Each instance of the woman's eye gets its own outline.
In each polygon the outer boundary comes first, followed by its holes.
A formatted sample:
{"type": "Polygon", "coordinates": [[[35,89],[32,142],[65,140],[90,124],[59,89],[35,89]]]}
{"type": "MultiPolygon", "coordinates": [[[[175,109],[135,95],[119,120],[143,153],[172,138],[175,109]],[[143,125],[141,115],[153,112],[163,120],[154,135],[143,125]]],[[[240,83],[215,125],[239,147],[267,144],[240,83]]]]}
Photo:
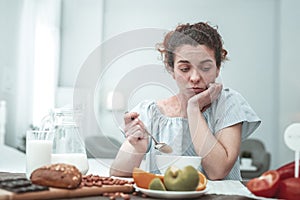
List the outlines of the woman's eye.
{"type": "Polygon", "coordinates": [[[202,69],[200,70],[204,71],[208,71],[213,67],[209,66],[204,66],[200,68],[202,69]]]}
{"type": "Polygon", "coordinates": [[[183,72],[188,72],[190,68],[190,67],[186,65],[183,65],[178,68],[183,72]]]}
{"type": "Polygon", "coordinates": [[[183,72],[188,72],[189,68],[186,67],[184,68],[179,69],[183,72]]]}

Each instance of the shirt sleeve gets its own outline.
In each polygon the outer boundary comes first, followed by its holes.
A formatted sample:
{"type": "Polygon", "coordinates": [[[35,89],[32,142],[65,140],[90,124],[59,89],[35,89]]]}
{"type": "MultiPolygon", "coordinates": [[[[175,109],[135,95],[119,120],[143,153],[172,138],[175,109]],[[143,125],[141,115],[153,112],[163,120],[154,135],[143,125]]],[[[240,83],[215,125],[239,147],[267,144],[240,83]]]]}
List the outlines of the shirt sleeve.
{"type": "Polygon", "coordinates": [[[244,97],[237,92],[231,89],[227,88],[222,91],[222,92],[219,98],[215,103],[213,107],[214,116],[214,133],[216,133],[222,129],[233,125],[238,123],[242,123],[242,141],[246,139],[250,135],[257,129],[261,122],[260,118],[259,118],[255,112],[244,98],[244,97]]]}

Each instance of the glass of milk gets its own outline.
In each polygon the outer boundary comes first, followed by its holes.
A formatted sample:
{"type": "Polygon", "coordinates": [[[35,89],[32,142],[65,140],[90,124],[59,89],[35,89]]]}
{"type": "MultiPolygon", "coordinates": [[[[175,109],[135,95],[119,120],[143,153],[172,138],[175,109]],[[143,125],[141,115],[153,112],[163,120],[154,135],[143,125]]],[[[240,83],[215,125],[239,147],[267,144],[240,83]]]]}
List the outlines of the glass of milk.
{"type": "Polygon", "coordinates": [[[29,179],[32,172],[36,169],[42,166],[51,164],[51,158],[54,135],[54,132],[52,131],[29,130],[28,130],[26,134],[26,175],[28,179],[29,179]]]}

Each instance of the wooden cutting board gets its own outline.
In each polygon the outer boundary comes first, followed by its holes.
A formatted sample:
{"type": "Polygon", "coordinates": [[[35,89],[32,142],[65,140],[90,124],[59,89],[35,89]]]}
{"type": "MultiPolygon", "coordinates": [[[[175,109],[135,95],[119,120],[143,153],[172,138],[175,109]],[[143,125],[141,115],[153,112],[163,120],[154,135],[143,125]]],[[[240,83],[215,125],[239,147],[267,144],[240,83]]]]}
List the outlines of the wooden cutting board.
{"type": "Polygon", "coordinates": [[[130,193],[134,190],[132,184],[127,184],[129,185],[114,185],[110,186],[108,185],[104,185],[101,187],[95,187],[97,186],[89,187],[84,187],[76,189],[67,189],[49,188],[49,190],[45,191],[32,192],[28,192],[20,194],[13,193],[2,189],[0,189],[0,200],[35,200],[50,199],[63,198],[80,197],[95,196],[99,196],[104,193],[109,192],[119,192],[130,193]]]}

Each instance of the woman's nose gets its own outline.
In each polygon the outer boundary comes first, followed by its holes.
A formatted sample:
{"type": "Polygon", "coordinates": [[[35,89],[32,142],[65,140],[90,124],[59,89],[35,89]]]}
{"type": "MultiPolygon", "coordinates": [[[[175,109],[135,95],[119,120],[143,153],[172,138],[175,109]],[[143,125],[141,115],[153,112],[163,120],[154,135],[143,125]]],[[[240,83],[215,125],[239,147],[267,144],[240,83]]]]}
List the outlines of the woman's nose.
{"type": "Polygon", "coordinates": [[[190,75],[190,80],[192,83],[196,83],[200,82],[201,78],[201,74],[196,70],[192,70],[191,77],[190,75]]]}

